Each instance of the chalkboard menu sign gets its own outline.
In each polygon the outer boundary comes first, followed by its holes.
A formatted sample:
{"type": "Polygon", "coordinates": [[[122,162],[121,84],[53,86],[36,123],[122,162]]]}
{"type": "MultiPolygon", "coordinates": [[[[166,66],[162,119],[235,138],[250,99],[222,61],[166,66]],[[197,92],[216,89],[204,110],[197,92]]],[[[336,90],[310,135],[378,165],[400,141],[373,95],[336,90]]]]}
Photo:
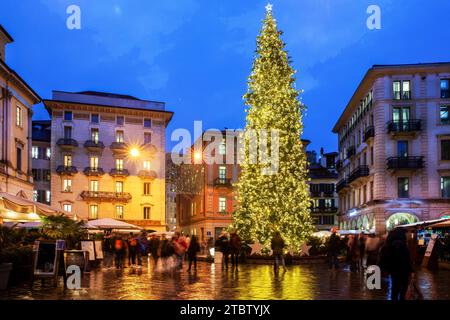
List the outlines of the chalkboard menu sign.
{"type": "Polygon", "coordinates": [[[58,269],[58,256],[56,248],[56,242],[52,241],[36,241],[34,245],[35,256],[34,259],[34,273],[36,276],[51,277],[55,277],[57,273],[58,269]]]}
{"type": "Polygon", "coordinates": [[[96,240],[95,243],[95,249],[96,259],[98,260],[102,260],[104,258],[103,255],[103,250],[102,241],[98,240],[96,240]]]}
{"type": "Polygon", "coordinates": [[[84,250],[66,250],[65,253],[65,263],[67,267],[74,265],[78,266],[83,271],[85,270],[87,262],[87,256],[84,250]]]}

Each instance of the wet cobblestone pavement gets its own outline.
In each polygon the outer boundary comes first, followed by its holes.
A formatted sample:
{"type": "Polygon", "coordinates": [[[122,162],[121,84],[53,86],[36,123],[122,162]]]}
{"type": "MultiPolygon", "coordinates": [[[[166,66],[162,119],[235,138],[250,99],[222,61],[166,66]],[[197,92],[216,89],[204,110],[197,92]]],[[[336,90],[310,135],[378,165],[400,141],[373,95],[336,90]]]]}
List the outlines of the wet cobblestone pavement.
{"type": "MultiPolygon", "coordinates": [[[[302,265],[290,266],[286,273],[280,272],[278,276],[274,274],[272,267],[268,265],[242,265],[236,270],[223,270],[213,264],[200,262],[198,271],[189,273],[185,270],[172,273],[165,273],[154,271],[152,265],[147,264],[140,270],[134,270],[129,268],[119,271],[113,268],[105,268],[86,273],[82,281],[82,290],[64,290],[62,286],[62,279],[58,288],[53,288],[50,283],[42,285],[40,281],[36,282],[32,288],[25,285],[0,292],[0,299],[49,300],[61,299],[70,300],[122,300],[193,299],[213,299],[236,300],[244,299],[305,300],[320,299],[324,300],[335,299],[361,299],[365,300],[372,299],[384,300],[388,298],[389,279],[382,278],[382,290],[370,290],[366,288],[363,274],[353,273],[345,269],[330,272],[325,265],[302,265]]],[[[419,284],[423,292],[425,299],[441,299],[450,300],[450,271],[446,270],[431,272],[427,270],[420,270],[417,276],[419,284]]]]}

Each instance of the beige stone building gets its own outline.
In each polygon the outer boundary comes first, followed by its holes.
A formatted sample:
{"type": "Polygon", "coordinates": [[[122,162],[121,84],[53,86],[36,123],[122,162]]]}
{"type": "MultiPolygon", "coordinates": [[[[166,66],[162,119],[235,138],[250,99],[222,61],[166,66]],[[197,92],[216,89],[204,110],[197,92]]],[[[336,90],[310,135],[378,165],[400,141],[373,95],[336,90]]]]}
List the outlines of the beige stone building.
{"type": "Polygon", "coordinates": [[[52,118],[51,155],[51,176],[52,205],[83,219],[112,218],[118,219],[141,226],[149,230],[166,231],[165,202],[165,137],[166,127],[174,113],[165,110],[165,103],[142,100],[130,96],[89,91],[77,93],[54,91],[52,100],[45,100],[44,103],[52,118]]]}
{"type": "Polygon", "coordinates": [[[381,234],[398,224],[444,217],[450,215],[450,93],[449,89],[450,63],[432,63],[428,64],[393,65],[376,65],[369,69],[334,127],[333,132],[339,135],[339,158],[338,167],[340,180],[337,186],[341,216],[340,227],[344,229],[372,229],[381,234]]]}
{"type": "Polygon", "coordinates": [[[32,200],[33,188],[33,181],[31,167],[31,138],[32,106],[40,101],[39,97],[29,85],[13,70],[6,64],[5,53],[5,49],[6,45],[13,42],[13,38],[8,34],[4,28],[0,24],[0,192],[15,195],[19,193],[28,199],[32,200]]]}

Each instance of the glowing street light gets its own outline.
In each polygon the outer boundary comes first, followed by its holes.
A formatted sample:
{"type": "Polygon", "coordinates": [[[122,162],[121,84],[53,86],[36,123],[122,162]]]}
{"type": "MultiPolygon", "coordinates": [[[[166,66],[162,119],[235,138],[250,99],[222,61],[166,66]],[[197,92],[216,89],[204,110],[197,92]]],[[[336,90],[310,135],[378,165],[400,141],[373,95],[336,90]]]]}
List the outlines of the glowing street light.
{"type": "Polygon", "coordinates": [[[130,151],[130,156],[134,158],[138,157],[140,152],[139,151],[137,148],[132,148],[130,151]]]}
{"type": "Polygon", "coordinates": [[[202,153],[200,152],[195,152],[194,154],[194,158],[196,162],[200,162],[202,159],[202,153]]]}

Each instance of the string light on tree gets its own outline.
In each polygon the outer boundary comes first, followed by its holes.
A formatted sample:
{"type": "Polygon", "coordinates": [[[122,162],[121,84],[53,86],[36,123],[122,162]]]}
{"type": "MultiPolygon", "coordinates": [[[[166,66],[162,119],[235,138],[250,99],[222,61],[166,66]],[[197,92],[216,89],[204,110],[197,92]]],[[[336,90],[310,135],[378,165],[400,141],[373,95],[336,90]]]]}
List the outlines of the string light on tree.
{"type": "MultiPolygon", "coordinates": [[[[248,138],[244,139],[244,157],[240,179],[237,185],[237,194],[238,206],[234,216],[234,225],[242,237],[249,240],[257,241],[262,245],[268,247],[274,232],[279,231],[284,239],[288,246],[299,253],[301,245],[313,230],[313,226],[309,211],[310,201],[309,195],[306,154],[300,139],[303,131],[302,114],[305,108],[299,99],[300,91],[295,88],[295,71],[290,65],[290,61],[281,38],[281,33],[277,28],[276,22],[273,16],[272,5],[268,4],[266,8],[266,14],[261,31],[257,39],[256,55],[248,81],[248,89],[244,97],[246,108],[246,131],[251,130],[255,131],[276,129],[279,133],[279,154],[278,173],[273,175],[264,175],[261,170],[266,165],[250,161],[248,138]]],[[[269,151],[271,141],[268,136],[269,151]]]]}

